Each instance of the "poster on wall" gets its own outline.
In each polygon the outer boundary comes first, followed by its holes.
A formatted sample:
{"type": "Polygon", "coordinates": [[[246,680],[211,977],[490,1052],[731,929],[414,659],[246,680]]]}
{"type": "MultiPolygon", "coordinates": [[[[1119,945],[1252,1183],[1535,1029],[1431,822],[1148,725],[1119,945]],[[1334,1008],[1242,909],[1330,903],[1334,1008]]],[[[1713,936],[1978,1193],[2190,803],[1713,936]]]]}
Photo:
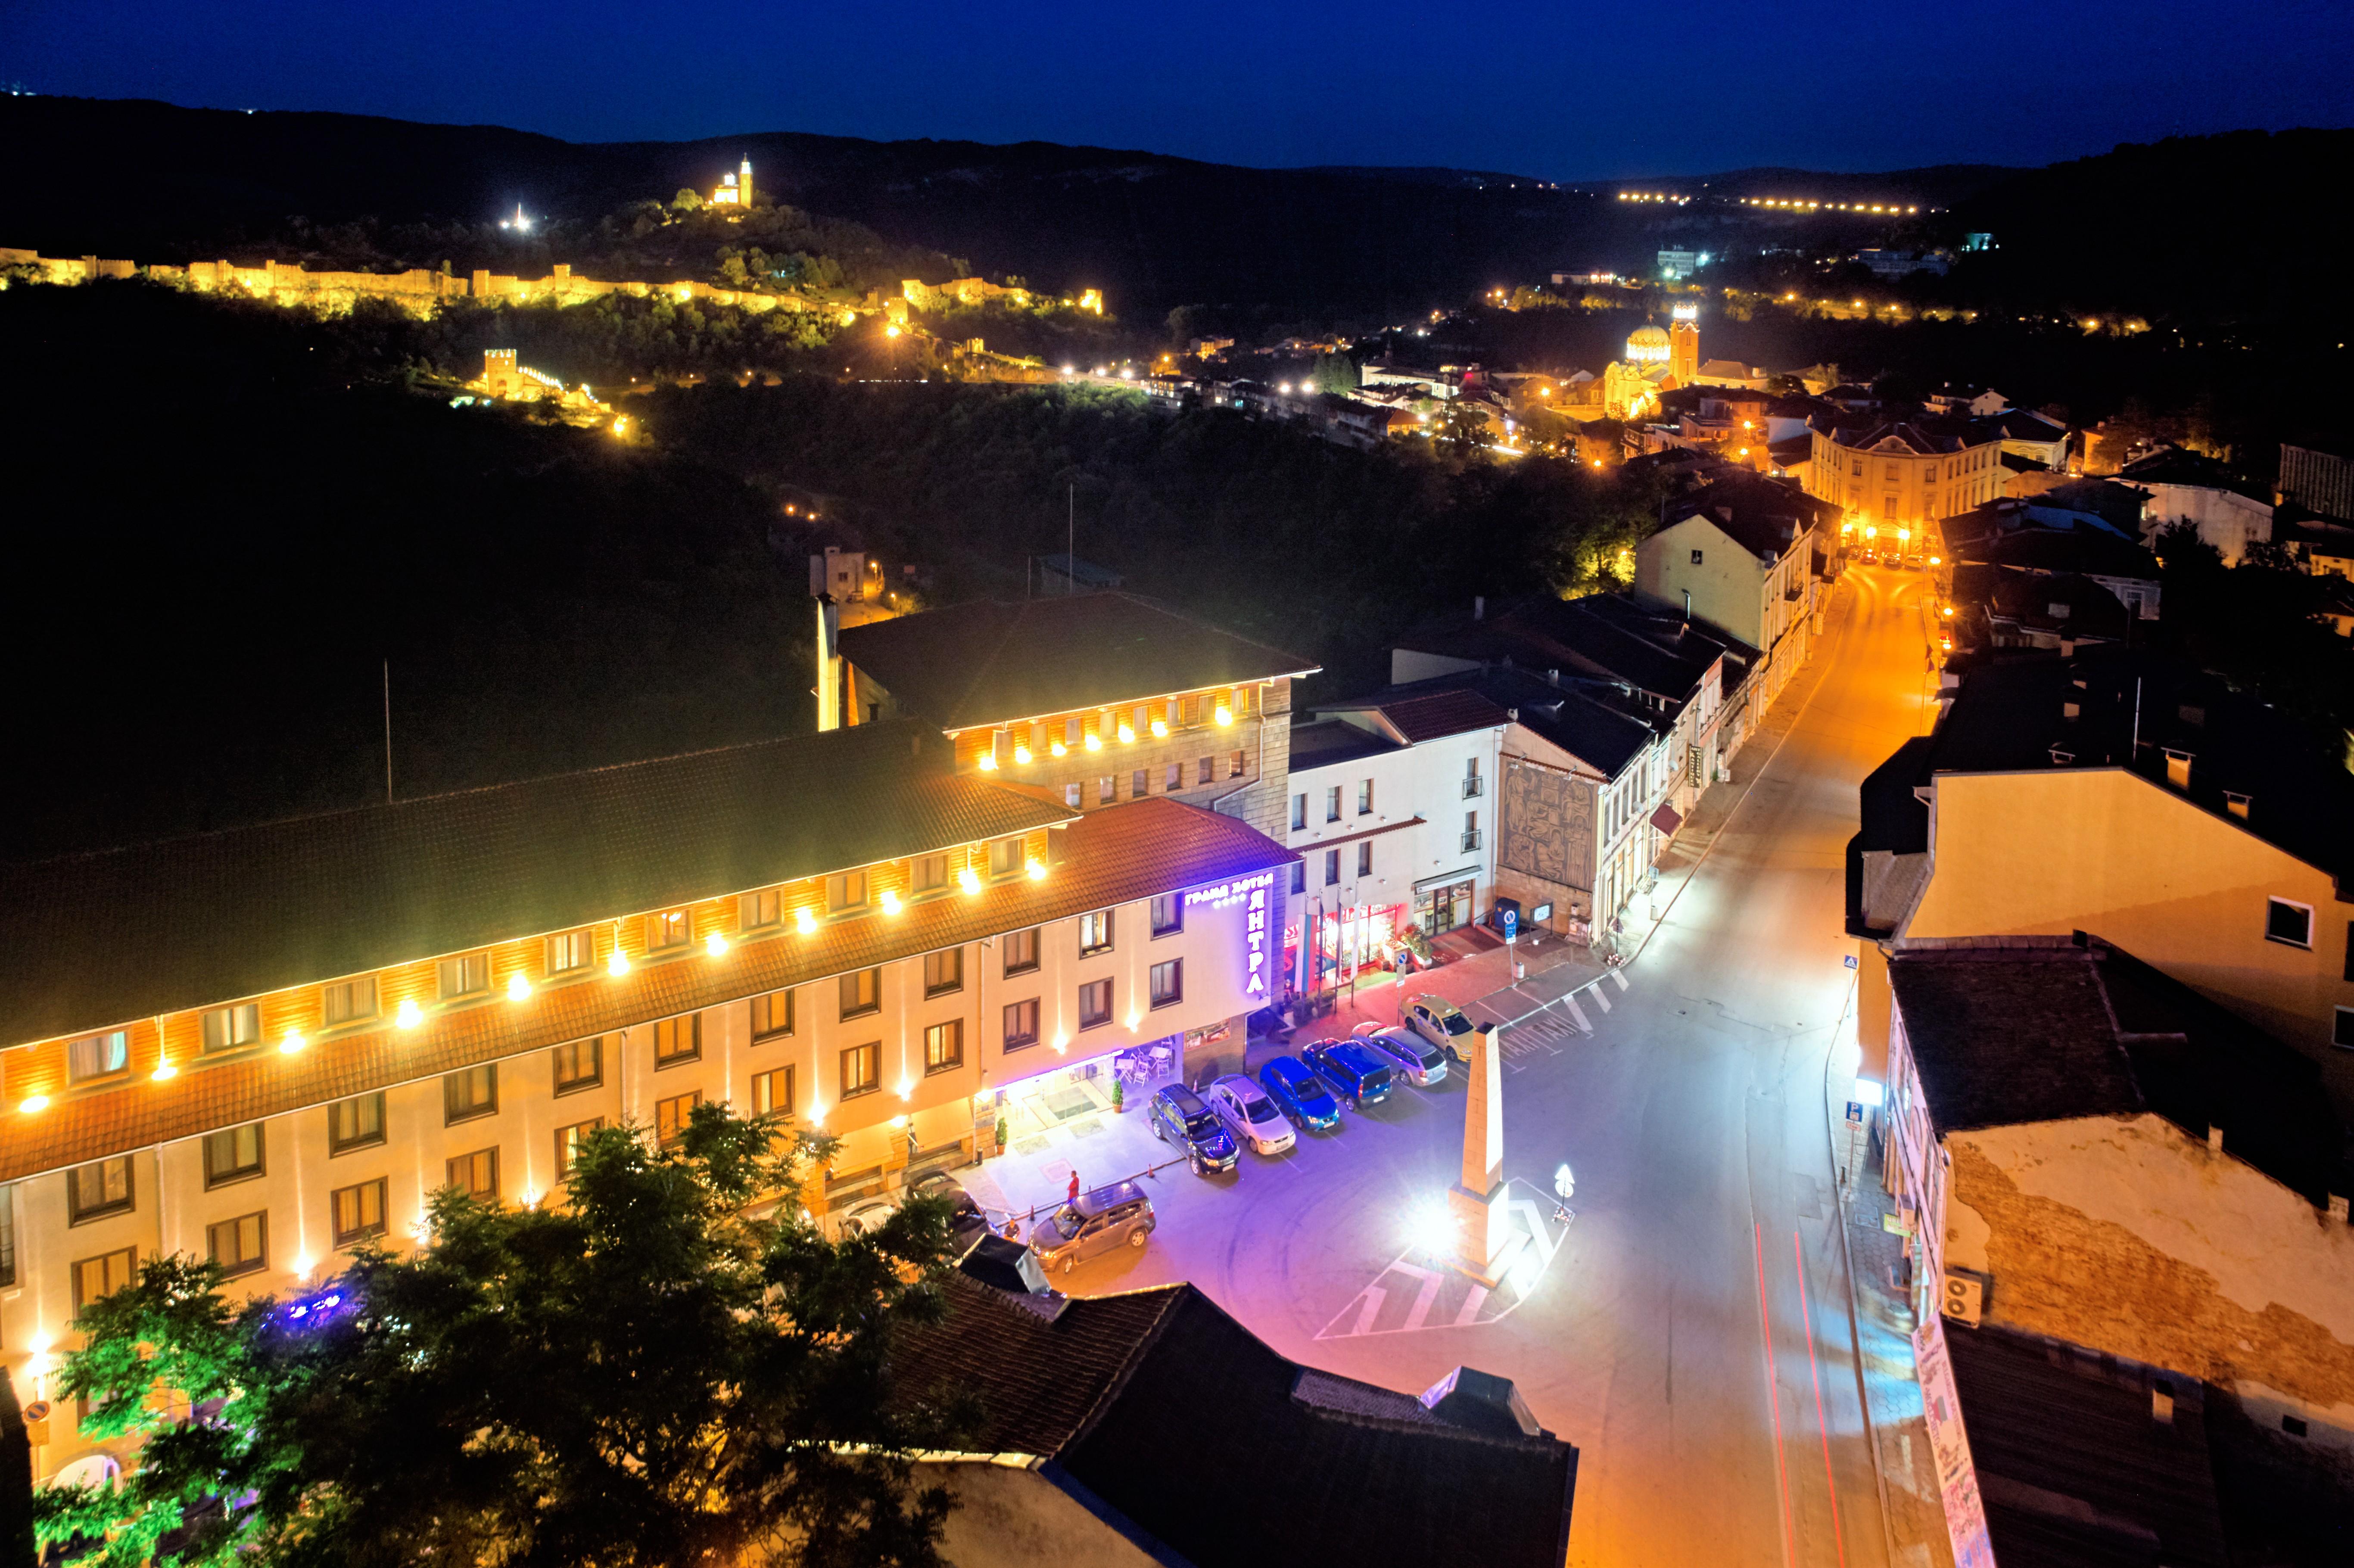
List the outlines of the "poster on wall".
{"type": "Polygon", "coordinates": [[[1931,1311],[1913,1337],[1929,1437],[1937,1469],[1941,1497],[1956,1568],[1996,1568],[1953,1373],[1942,1319],[1931,1311]]]}

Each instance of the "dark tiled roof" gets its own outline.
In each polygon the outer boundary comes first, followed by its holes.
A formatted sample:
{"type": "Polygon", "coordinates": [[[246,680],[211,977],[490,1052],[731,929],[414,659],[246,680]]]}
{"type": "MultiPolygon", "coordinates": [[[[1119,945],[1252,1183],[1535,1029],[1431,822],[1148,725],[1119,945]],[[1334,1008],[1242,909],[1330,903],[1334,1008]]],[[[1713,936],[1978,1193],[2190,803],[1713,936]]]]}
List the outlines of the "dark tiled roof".
{"type": "Polygon", "coordinates": [[[1411,742],[1416,743],[1505,725],[1511,721],[1505,710],[1481,693],[1460,690],[1444,690],[1383,703],[1381,712],[1411,742]]]}
{"type": "Polygon", "coordinates": [[[1386,711],[1393,703],[1439,693],[1473,693],[1507,716],[1495,722],[1515,722],[1614,779],[1648,745],[1656,731],[1673,722],[1664,715],[1641,713],[1638,703],[1608,683],[1566,676],[1560,684],[1521,669],[1492,667],[1450,673],[1383,690],[1353,703],[1332,705],[1335,709],[1379,707],[1386,711]]]}
{"type": "Polygon", "coordinates": [[[2069,431],[2064,423],[2031,410],[2010,408],[1990,418],[2004,439],[2046,444],[2064,439],[2069,431]]]}
{"type": "Polygon", "coordinates": [[[2205,1427],[2203,1387],[2195,1378],[2106,1358],[2025,1334],[1958,1326],[1948,1320],[1946,1329],[1952,1367],[1996,1560],[2006,1568],[2146,1568],[2155,1563],[2188,1568],[2219,1568],[2228,1560],[2205,1427]],[[2170,1421],[2153,1419],[2153,1393],[2167,1392],[2174,1401],[2170,1421]]]}
{"type": "Polygon", "coordinates": [[[1701,691],[1702,683],[1721,657],[1727,661],[1726,686],[1736,683],[1757,656],[1757,650],[1708,623],[1661,612],[1620,593],[1564,599],[1549,595],[1496,604],[1481,620],[1458,619],[1426,625],[1397,641],[1400,649],[1487,663],[1511,662],[1532,672],[1553,669],[1619,680],[1668,703],[1673,714],[1701,691]]]}
{"type": "Polygon", "coordinates": [[[914,724],[887,724],[733,747],[0,868],[0,1043],[26,1042],[205,1005],[1023,831],[1076,814],[949,771],[944,743],[914,724]]]}
{"type": "Polygon", "coordinates": [[[1837,524],[1840,514],[1839,506],[1807,494],[1791,481],[1776,479],[1736,469],[1702,488],[1676,498],[1667,507],[1663,522],[1669,524],[1695,516],[1702,516],[1754,554],[1779,557],[1790,549],[1797,529],[1837,524]]]}
{"type": "Polygon", "coordinates": [[[1903,450],[1923,455],[1957,451],[1968,447],[1999,439],[2001,432],[1991,421],[1965,417],[1924,416],[1912,418],[1886,420],[1866,425],[1842,423],[1828,433],[1838,445],[1866,453],[1891,442],[1903,450]]]}
{"type": "Polygon", "coordinates": [[[2321,1090],[2317,1067],[2295,1050],[2095,936],[2081,948],[2053,938],[2034,946],[1902,945],[1889,958],[1890,982],[1921,1077],[1930,1118],[1941,1135],[1983,1128],[2100,1116],[2158,1115],[2198,1139],[2221,1126],[2227,1151],[2317,1202],[2348,1189],[2344,1136],[2321,1090]]]}
{"type": "Polygon", "coordinates": [[[1384,735],[1337,719],[1323,719],[1307,723],[1294,722],[1290,732],[1289,769],[1293,774],[1320,767],[1348,762],[1364,757],[1403,750],[1402,745],[1384,735]]]}
{"type": "Polygon", "coordinates": [[[1046,597],[1017,602],[981,601],[871,623],[842,631],[841,649],[847,660],[889,692],[907,711],[951,730],[1143,700],[1179,692],[1312,673],[1314,662],[1232,634],[1133,594],[1114,592],[1046,597]]]}
{"type": "Polygon", "coordinates": [[[2115,477],[2118,482],[2129,484],[2167,484],[2227,491],[2270,504],[2271,495],[2219,461],[2183,449],[2169,448],[2124,465],[2115,477]]]}
{"type": "Polygon", "coordinates": [[[2085,576],[2066,572],[2049,575],[2006,573],[1998,583],[1990,603],[1990,614],[1999,619],[2078,640],[2093,638],[2123,640],[2129,623],[2126,612],[2114,592],[2085,576]]]}
{"type": "Polygon", "coordinates": [[[979,893],[913,900],[896,918],[873,915],[823,924],[809,938],[792,932],[740,940],[724,956],[640,962],[624,977],[594,976],[542,988],[521,1008],[495,1001],[435,1013],[412,1033],[380,1026],[321,1040],[294,1058],[271,1051],[216,1063],[196,1063],[165,1084],[140,1080],[102,1091],[62,1097],[38,1118],[0,1118],[0,1181],[286,1112],[811,981],[1144,897],[1289,864],[1299,857],[1238,821],[1172,800],[1151,799],[1094,812],[1066,827],[1065,858],[1044,881],[1016,877],[979,893]]]}
{"type": "Polygon", "coordinates": [[[2160,576],[2157,558],[2144,546],[2116,537],[2105,529],[2081,528],[2062,531],[2031,526],[1999,535],[1984,546],[1982,558],[2002,567],[2041,573],[2077,573],[2158,583],[2160,576]]]}

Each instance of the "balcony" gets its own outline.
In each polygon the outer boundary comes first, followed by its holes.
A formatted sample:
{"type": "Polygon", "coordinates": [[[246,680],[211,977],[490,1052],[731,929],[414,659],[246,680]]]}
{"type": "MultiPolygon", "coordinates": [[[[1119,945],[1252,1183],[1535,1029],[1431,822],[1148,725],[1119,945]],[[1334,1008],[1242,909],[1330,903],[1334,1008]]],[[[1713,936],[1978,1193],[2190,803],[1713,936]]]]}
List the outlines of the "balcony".
{"type": "Polygon", "coordinates": [[[1462,799],[1470,800],[1481,798],[1484,793],[1484,779],[1479,777],[1468,777],[1462,782],[1462,799]]]}
{"type": "Polygon", "coordinates": [[[1461,835],[1461,853],[1473,853],[1480,850],[1482,835],[1480,830],[1473,829],[1465,831],[1461,835]]]}

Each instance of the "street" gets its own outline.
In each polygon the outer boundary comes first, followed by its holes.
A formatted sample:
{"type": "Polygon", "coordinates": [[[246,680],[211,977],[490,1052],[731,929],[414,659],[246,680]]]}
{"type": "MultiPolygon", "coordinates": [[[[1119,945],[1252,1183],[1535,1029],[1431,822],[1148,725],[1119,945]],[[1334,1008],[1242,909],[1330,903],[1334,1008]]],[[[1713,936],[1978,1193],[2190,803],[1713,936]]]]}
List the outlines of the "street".
{"type": "MultiPolygon", "coordinates": [[[[1880,1564],[1889,1555],[1861,1405],[1824,1086],[1833,1050],[1849,1071],[1852,972],[1843,965],[1842,866],[1861,777],[1930,720],[1922,612],[1932,588],[1919,574],[1851,568],[1836,589],[1817,655],[1735,764],[1739,802],[1719,821],[1700,811],[1660,874],[1661,917],[1627,969],[1532,1015],[1509,992],[1490,1003],[1506,1023],[1505,1171],[1537,1236],[1518,1276],[1490,1297],[1438,1266],[1420,1246],[1457,1169],[1462,1118],[1462,1076],[1429,1092],[1412,1089],[1274,1160],[1246,1154],[1235,1176],[1201,1180],[1177,1166],[1147,1183],[1161,1220],[1149,1247],[1090,1262],[1056,1284],[1083,1294],[1190,1279],[1288,1357],[1414,1393],[1461,1362],[1512,1378],[1541,1422],[1582,1449],[1569,1559],[1573,1564],[1880,1564]],[[1553,1223],[1553,1173],[1565,1160],[1576,1172],[1574,1223],[1553,1223]]],[[[1075,1150],[1088,1182],[1118,1176],[1108,1138],[1094,1169],[1075,1150]]]]}

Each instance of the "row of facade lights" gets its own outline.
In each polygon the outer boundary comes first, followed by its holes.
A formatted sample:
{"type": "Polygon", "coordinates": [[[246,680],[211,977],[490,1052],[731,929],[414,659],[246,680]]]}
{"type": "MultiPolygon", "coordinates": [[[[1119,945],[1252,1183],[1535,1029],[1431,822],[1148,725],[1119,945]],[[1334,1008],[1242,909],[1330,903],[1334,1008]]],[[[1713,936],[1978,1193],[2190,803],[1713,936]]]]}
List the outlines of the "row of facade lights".
{"type": "MultiPolygon", "coordinates": [[[[634,967],[620,944],[620,922],[614,924],[614,942],[603,964],[610,977],[619,979],[627,976],[634,967]]],[[[399,1031],[411,1032],[424,1023],[424,1012],[414,998],[404,998],[396,1009],[393,1022],[399,1031]]],[[[504,991],[506,1001],[516,1003],[529,1001],[536,989],[520,968],[509,977],[504,991]]],[[[793,914],[796,933],[806,938],[818,932],[821,923],[813,906],[803,906],[793,914]]],[[[979,895],[985,885],[978,873],[969,864],[959,870],[956,880],[960,892],[968,896],[979,895]]],[[[714,931],[705,936],[703,945],[708,957],[716,959],[727,954],[733,946],[724,933],[714,931]]],[[[309,1038],[297,1029],[287,1033],[279,1044],[280,1054],[289,1056],[299,1054],[311,1044],[309,1038]]],[[[897,916],[907,906],[895,889],[882,891],[878,903],[885,916],[897,916]]],[[[50,1107],[51,1097],[37,1093],[21,1101],[16,1108],[21,1115],[36,1115],[50,1107]]],[[[178,1075],[179,1067],[167,1056],[150,1074],[152,1082],[167,1082],[178,1075]]],[[[1025,859],[1025,874],[1030,881],[1044,881],[1048,874],[1046,863],[1034,856],[1025,859]]],[[[1227,722],[1222,706],[1220,723],[1227,722]]],[[[1166,729],[1156,721],[1155,730],[1166,729]]]]}
{"type": "MultiPolygon", "coordinates": [[[[1034,754],[1027,743],[1017,740],[1013,747],[1013,760],[1017,765],[1026,765],[1033,761],[1034,754]]],[[[980,756],[977,765],[981,771],[992,771],[998,768],[995,742],[993,737],[991,747],[980,756]]],[[[1137,736],[1133,725],[1125,719],[1117,726],[1117,739],[1123,745],[1135,743],[1137,736]]],[[[1219,727],[1231,726],[1234,715],[1227,705],[1221,704],[1214,708],[1214,722],[1219,727]]],[[[1088,731],[1083,736],[1083,750],[1093,752],[1101,750],[1105,742],[1099,732],[1088,731]]],[[[1150,720],[1149,730],[1153,738],[1165,738],[1171,731],[1164,716],[1150,720]]],[[[1068,746],[1062,738],[1055,738],[1049,743],[1048,753],[1056,758],[1067,755],[1068,746]]]]}

